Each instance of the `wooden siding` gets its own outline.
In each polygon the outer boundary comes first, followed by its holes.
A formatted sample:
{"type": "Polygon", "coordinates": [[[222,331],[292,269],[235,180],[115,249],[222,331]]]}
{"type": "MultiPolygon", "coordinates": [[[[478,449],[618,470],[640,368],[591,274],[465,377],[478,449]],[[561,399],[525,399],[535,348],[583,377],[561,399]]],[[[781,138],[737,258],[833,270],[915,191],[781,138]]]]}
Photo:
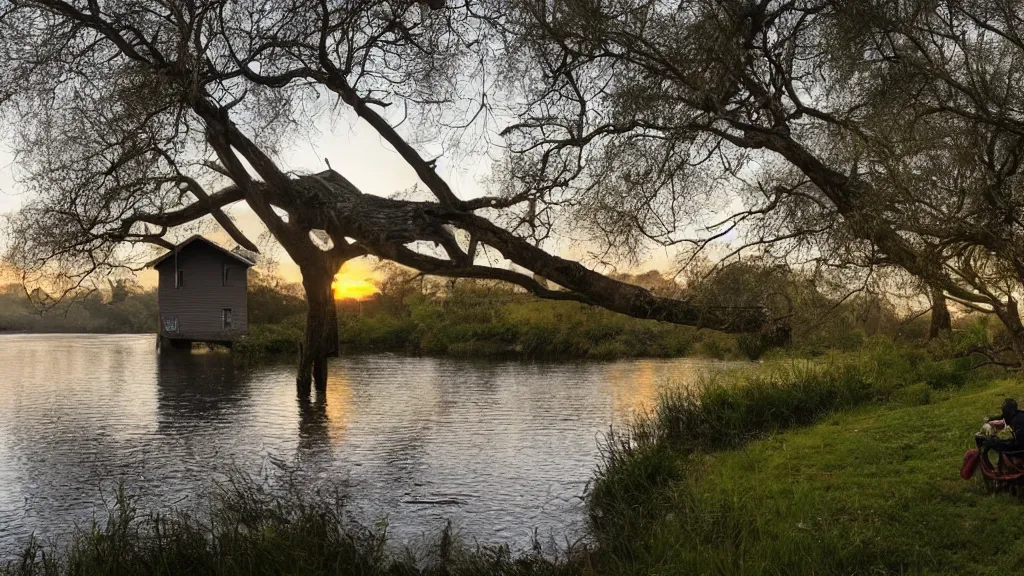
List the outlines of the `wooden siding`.
{"type": "Polygon", "coordinates": [[[176,258],[172,256],[156,265],[159,276],[158,298],[160,313],[160,334],[169,338],[199,341],[233,341],[239,336],[247,333],[247,267],[203,242],[195,242],[183,248],[176,258]],[[223,312],[226,308],[231,310],[232,328],[223,328],[223,312]],[[184,281],[180,288],[175,285],[175,269],[182,272],[184,281]],[[224,285],[224,266],[229,266],[228,285],[224,285]],[[177,330],[167,328],[175,318],[177,322],[177,330]]]}

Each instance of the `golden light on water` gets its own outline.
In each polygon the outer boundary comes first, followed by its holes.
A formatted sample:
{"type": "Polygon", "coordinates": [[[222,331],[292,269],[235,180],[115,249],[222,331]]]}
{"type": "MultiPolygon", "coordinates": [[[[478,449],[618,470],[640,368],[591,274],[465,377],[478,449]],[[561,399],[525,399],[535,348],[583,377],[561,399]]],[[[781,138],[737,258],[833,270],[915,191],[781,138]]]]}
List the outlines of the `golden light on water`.
{"type": "Polygon", "coordinates": [[[332,283],[332,289],[336,300],[350,299],[355,300],[363,300],[379,292],[374,280],[374,271],[367,263],[360,261],[350,261],[344,265],[336,275],[332,283]]]}
{"type": "Polygon", "coordinates": [[[657,370],[658,361],[642,359],[626,364],[612,365],[609,370],[611,386],[613,409],[616,413],[628,416],[654,408],[660,388],[660,384],[664,384],[665,375],[657,370]]]}
{"type": "Polygon", "coordinates": [[[327,421],[327,435],[333,444],[343,440],[352,410],[352,384],[344,370],[337,367],[332,367],[335,373],[329,377],[327,392],[325,412],[327,421]]]}

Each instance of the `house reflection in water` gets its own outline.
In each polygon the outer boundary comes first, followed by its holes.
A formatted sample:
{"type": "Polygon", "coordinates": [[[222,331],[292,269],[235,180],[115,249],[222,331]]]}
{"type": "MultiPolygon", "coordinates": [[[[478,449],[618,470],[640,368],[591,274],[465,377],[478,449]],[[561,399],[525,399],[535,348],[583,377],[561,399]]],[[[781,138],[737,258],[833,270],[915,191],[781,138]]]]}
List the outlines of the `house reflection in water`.
{"type": "Polygon", "coordinates": [[[246,395],[243,388],[243,376],[234,364],[230,352],[197,350],[195,352],[173,351],[157,355],[158,360],[157,397],[158,425],[161,430],[173,429],[214,428],[220,422],[232,419],[237,412],[246,395]]]}
{"type": "Polygon", "coordinates": [[[252,433],[249,437],[232,439],[260,444],[264,435],[279,437],[282,430],[298,428],[299,449],[311,449],[326,445],[336,445],[343,440],[350,415],[352,394],[351,383],[342,366],[332,366],[326,394],[307,398],[297,398],[294,391],[293,367],[287,364],[265,366],[251,370],[236,365],[230,353],[225,351],[196,349],[190,352],[167,352],[158,355],[157,401],[158,425],[164,431],[194,431],[209,434],[226,426],[247,429],[252,433]]]}

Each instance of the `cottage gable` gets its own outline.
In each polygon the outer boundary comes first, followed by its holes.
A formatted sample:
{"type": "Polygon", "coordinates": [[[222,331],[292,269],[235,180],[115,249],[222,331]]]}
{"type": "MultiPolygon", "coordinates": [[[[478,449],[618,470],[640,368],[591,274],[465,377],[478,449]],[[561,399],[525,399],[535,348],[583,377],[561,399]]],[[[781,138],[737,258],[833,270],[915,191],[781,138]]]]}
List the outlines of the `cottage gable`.
{"type": "Polygon", "coordinates": [[[198,341],[230,343],[247,332],[247,271],[254,264],[240,255],[229,251],[202,237],[196,235],[149,264],[157,270],[159,277],[158,299],[160,312],[160,334],[162,338],[174,341],[191,342],[198,341]]]}

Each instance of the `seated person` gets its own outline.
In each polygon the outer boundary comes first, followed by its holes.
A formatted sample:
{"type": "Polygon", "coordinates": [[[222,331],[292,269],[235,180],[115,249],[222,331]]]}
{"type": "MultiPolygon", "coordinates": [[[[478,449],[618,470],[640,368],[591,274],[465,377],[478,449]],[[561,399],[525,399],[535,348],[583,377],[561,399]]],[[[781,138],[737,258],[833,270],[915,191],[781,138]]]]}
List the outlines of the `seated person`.
{"type": "Polygon", "coordinates": [[[1019,410],[1017,402],[1012,398],[1006,398],[1003,403],[1000,416],[988,418],[981,434],[977,438],[978,447],[989,446],[998,450],[1007,451],[1024,450],[1024,411],[1019,410]]]}

